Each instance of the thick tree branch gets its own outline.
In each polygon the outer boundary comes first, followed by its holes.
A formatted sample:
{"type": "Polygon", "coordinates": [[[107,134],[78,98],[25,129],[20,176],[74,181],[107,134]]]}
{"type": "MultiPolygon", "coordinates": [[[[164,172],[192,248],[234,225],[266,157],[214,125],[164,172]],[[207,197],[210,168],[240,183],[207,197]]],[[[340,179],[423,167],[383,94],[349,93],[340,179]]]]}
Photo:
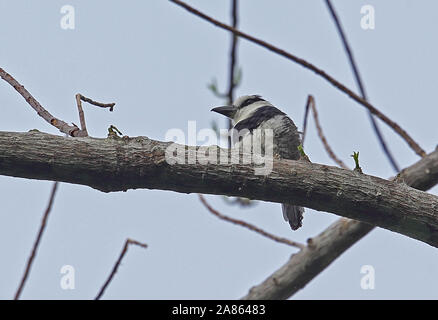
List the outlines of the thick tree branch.
{"type": "Polygon", "coordinates": [[[342,218],[316,237],[308,241],[308,246],[291,257],[289,261],[260,284],[250,289],[249,293],[241,299],[245,300],[273,300],[286,299],[301,289],[329,265],[347,249],[373,229],[372,225],[349,219],[342,218]]]}
{"type": "MultiPolygon", "coordinates": [[[[391,181],[334,167],[301,161],[283,160],[274,160],[272,172],[268,176],[254,174],[255,169],[254,165],[232,164],[191,164],[187,161],[170,165],[166,160],[166,149],[173,143],[155,141],[145,137],[100,139],[94,138],[71,138],[56,136],[33,130],[27,133],[0,132],[0,174],[18,177],[59,181],[85,185],[106,192],[140,188],[169,190],[186,193],[198,193],[228,195],[281,203],[290,202],[306,207],[329,212],[382,227],[422,241],[434,246],[438,246],[438,197],[409,187],[405,184],[391,181]]],[[[198,147],[184,147],[183,160],[197,152],[198,147]]],[[[438,169],[429,169],[429,175],[438,175],[438,169]]],[[[211,152],[214,150],[229,151],[212,147],[211,152]]],[[[429,156],[438,156],[438,150],[429,156]]]]}
{"type": "MultiPolygon", "coordinates": [[[[247,295],[242,298],[248,300],[285,299],[299,291],[350,247],[371,231],[375,227],[369,224],[349,219],[341,218],[316,237],[308,240],[308,246],[304,249],[292,256],[289,261],[260,284],[252,288],[247,295]]],[[[403,170],[395,179],[401,180],[412,187],[421,190],[428,190],[438,183],[438,152],[435,151],[413,165],[403,170]]]]}

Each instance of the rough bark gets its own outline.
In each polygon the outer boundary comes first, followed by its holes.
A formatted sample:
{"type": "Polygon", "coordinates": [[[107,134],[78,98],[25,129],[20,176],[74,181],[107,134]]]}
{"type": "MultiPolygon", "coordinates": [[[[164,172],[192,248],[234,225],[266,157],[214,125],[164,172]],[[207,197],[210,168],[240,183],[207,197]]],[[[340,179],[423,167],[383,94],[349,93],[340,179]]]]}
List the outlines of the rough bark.
{"type": "MultiPolygon", "coordinates": [[[[202,164],[178,163],[171,165],[165,159],[166,149],[170,143],[156,141],[144,137],[111,139],[81,138],[70,138],[51,135],[33,130],[27,133],[0,132],[0,174],[18,177],[59,181],[86,185],[105,192],[118,191],[140,188],[170,190],[186,193],[190,192],[236,196],[281,203],[290,202],[302,206],[329,212],[385,228],[425,242],[433,246],[438,246],[438,197],[412,188],[403,183],[390,181],[376,177],[330,166],[290,160],[274,160],[272,172],[266,176],[254,174],[255,166],[246,164],[202,164]]],[[[197,148],[185,147],[185,155],[195,152],[197,148]]],[[[429,173],[436,175],[436,170],[429,173]]]]}
{"type": "Polygon", "coordinates": [[[286,299],[301,289],[358,240],[360,239],[373,229],[373,226],[359,221],[341,218],[319,235],[311,239],[306,247],[292,256],[286,264],[285,264],[260,284],[250,289],[249,293],[241,299],[245,300],[271,300],[286,299]]]}
{"type": "MultiPolygon", "coordinates": [[[[248,300],[256,300],[285,299],[291,296],[306,285],[351,246],[371,231],[375,227],[369,224],[349,219],[341,218],[315,238],[309,239],[307,247],[292,256],[289,261],[260,284],[250,289],[249,293],[241,299],[248,300]]],[[[438,152],[435,151],[411,166],[401,171],[397,178],[403,181],[410,186],[420,190],[427,190],[438,184],[438,152]]]]}

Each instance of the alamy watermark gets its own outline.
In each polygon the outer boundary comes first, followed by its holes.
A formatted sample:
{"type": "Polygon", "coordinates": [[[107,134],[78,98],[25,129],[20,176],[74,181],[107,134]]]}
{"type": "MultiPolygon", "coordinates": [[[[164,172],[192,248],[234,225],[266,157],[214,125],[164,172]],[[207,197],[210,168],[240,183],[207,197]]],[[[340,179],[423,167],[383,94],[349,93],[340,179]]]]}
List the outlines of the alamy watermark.
{"type": "Polygon", "coordinates": [[[188,121],[188,131],[187,138],[184,131],[176,128],[168,130],[165,136],[165,140],[174,142],[167,147],[165,154],[166,162],[171,165],[178,164],[200,164],[204,165],[209,164],[254,164],[254,175],[267,175],[272,172],[273,162],[273,152],[274,134],[272,129],[257,129],[251,130],[245,129],[238,131],[234,129],[231,130],[221,129],[219,135],[219,140],[217,132],[212,129],[206,128],[196,131],[196,121],[188,121]],[[217,145],[224,138],[230,137],[234,142],[231,149],[218,148],[217,145]],[[198,142],[203,142],[204,145],[198,147],[198,142]]]}
{"type": "Polygon", "coordinates": [[[60,270],[60,273],[63,274],[60,281],[60,287],[64,290],[71,290],[75,289],[75,270],[73,266],[69,265],[63,265],[60,270]]]}
{"type": "Polygon", "coordinates": [[[371,265],[363,265],[360,270],[360,273],[365,275],[361,277],[360,285],[363,290],[374,290],[375,288],[375,270],[373,266],[371,265]]]}
{"type": "Polygon", "coordinates": [[[72,30],[76,29],[75,28],[75,8],[71,5],[65,5],[61,7],[60,12],[60,13],[64,15],[61,17],[60,23],[60,27],[65,30],[71,29],[72,30]]]}
{"type": "Polygon", "coordinates": [[[365,5],[361,7],[360,13],[363,14],[363,15],[360,21],[360,25],[363,30],[374,30],[375,28],[375,10],[373,6],[371,5],[365,5]]]}

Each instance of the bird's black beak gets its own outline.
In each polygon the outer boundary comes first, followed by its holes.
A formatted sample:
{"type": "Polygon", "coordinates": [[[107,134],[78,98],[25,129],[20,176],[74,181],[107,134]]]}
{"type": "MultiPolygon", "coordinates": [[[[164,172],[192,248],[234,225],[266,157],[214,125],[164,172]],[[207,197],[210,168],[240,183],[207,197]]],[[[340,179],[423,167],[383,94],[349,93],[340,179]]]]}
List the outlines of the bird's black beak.
{"type": "Polygon", "coordinates": [[[216,107],[210,110],[216,112],[225,116],[232,119],[234,116],[237,110],[234,106],[222,106],[220,107],[216,107]]]}

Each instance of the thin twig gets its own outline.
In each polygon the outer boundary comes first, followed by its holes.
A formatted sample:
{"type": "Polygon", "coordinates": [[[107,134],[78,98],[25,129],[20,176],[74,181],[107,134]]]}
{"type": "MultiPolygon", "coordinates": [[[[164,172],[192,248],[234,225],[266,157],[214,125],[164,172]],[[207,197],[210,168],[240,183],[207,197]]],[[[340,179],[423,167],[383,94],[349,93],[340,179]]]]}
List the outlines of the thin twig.
{"type": "Polygon", "coordinates": [[[304,145],[304,141],[306,132],[307,124],[307,120],[309,109],[312,109],[313,116],[318,135],[323,144],[326,151],[332,160],[338,164],[341,167],[345,169],[349,169],[335,154],[328,143],[323,133],[322,128],[319,121],[315,103],[313,96],[309,94],[306,104],[305,111],[305,115],[303,129],[302,141],[302,145],[304,145]]]}
{"type": "Polygon", "coordinates": [[[17,80],[4,70],[5,69],[0,68],[0,77],[12,86],[26,101],[37,113],[40,116],[49,123],[61,131],[69,136],[78,137],[84,137],[88,136],[86,128],[84,115],[81,104],[80,100],[104,108],[109,108],[110,111],[114,111],[113,110],[115,103],[104,104],[104,103],[97,102],[84,96],[80,94],[76,94],[76,101],[77,103],[82,130],[78,128],[75,124],[70,125],[63,121],[55,117],[48,112],[17,80]]]}
{"type": "Polygon", "coordinates": [[[141,243],[135,240],[129,239],[130,238],[126,239],[126,240],[121,253],[114,266],[109,276],[95,298],[95,300],[99,300],[102,296],[115,275],[121,262],[123,258],[127,252],[129,244],[130,245],[136,245],[146,249],[147,248],[147,244],[141,243]]]}
{"type": "MultiPolygon", "coordinates": [[[[347,40],[346,36],[336,12],[330,0],[326,0],[327,6],[335,23],[338,33],[342,41],[343,45],[348,57],[354,76],[355,80],[360,92],[363,99],[368,101],[368,98],[356,63],[354,58],[353,53],[347,40]]],[[[393,168],[396,172],[400,171],[399,167],[389,149],[386,143],[378,125],[373,115],[368,110],[369,117],[374,131],[379,141],[382,148],[393,168]]]]}
{"type": "Polygon", "coordinates": [[[109,112],[110,110],[112,112],[115,105],[115,103],[102,103],[95,101],[80,94],[78,94],[81,100],[85,102],[87,102],[93,105],[103,108],[109,108],[109,112]]]}
{"type": "Polygon", "coordinates": [[[103,108],[109,108],[109,112],[110,110],[112,112],[115,105],[115,103],[111,103],[107,104],[98,102],[86,97],[79,93],[75,95],[78,110],[81,127],[82,135],[80,136],[88,136],[83,108],[82,107],[82,101],[87,102],[93,105],[103,108]]]}
{"type": "Polygon", "coordinates": [[[28,259],[25,271],[23,275],[19,286],[14,297],[15,300],[18,300],[24,287],[26,281],[30,272],[31,267],[34,259],[36,255],[39,244],[46,226],[49,214],[51,210],[56,191],[58,186],[58,182],[54,182],[52,188],[48,204],[42,219],[40,227],[30,255],[28,259]]]}
{"type": "Polygon", "coordinates": [[[60,119],[56,118],[47,111],[23,86],[8,73],[4,69],[0,68],[0,77],[12,86],[27,102],[37,113],[40,116],[49,123],[57,128],[62,132],[70,136],[79,137],[77,136],[82,136],[82,133],[78,127],[70,125],[60,119]]]}
{"type": "MultiPolygon", "coordinates": [[[[227,97],[228,97],[228,105],[232,104],[234,100],[234,91],[236,86],[235,81],[237,53],[237,46],[238,38],[236,34],[232,33],[230,54],[229,77],[229,81],[227,97]]],[[[232,0],[231,18],[232,16],[232,27],[237,29],[238,21],[238,0],[232,0]]],[[[232,123],[231,119],[228,119],[228,128],[232,130],[232,123]]],[[[229,137],[228,140],[229,148],[231,145],[231,137],[229,137]]]]}
{"type": "Polygon", "coordinates": [[[306,61],[268,43],[240,31],[236,29],[210,17],[179,0],[169,0],[172,2],[184,8],[188,11],[205,20],[221,28],[229,31],[241,37],[259,45],[284,57],[299,64],[300,65],[314,72],[323,78],[357,102],[368,109],[372,113],[374,114],[393,129],[397,133],[404,139],[407,143],[419,156],[424,157],[426,154],[424,150],[412,139],[408,133],[397,124],[377,109],[371,104],[365,100],[321,69],[306,61]]]}
{"type": "Polygon", "coordinates": [[[88,136],[88,132],[87,132],[85,119],[83,109],[82,107],[81,96],[80,94],[76,94],[76,96],[75,96],[78,109],[79,117],[81,126],[81,130],[88,136]]]}
{"type": "Polygon", "coordinates": [[[198,194],[200,200],[205,207],[213,214],[219,218],[226,221],[242,226],[258,233],[265,237],[275,241],[281,243],[301,249],[302,249],[306,246],[302,244],[282,237],[271,234],[255,226],[244,221],[232,218],[224,215],[219,212],[210,206],[202,194],[198,194]]]}

